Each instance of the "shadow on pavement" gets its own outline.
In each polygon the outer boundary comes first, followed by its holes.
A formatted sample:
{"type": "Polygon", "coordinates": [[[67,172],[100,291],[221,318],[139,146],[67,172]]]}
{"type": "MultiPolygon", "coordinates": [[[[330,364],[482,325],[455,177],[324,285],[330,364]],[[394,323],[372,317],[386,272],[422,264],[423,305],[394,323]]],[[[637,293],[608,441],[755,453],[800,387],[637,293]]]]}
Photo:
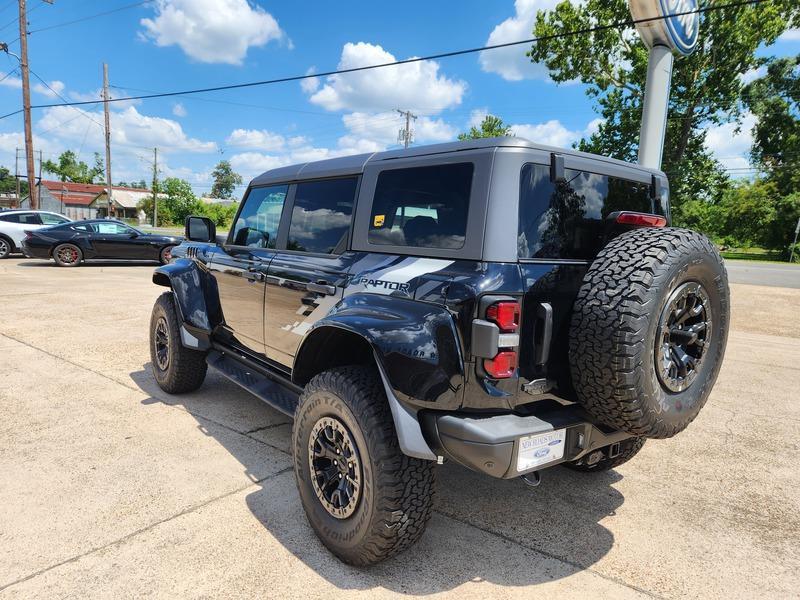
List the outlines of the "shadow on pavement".
{"type": "Polygon", "coordinates": [[[135,260],[120,260],[116,261],[110,260],[88,260],[83,262],[77,267],[59,267],[53,260],[37,259],[30,259],[30,262],[19,262],[16,266],[27,267],[43,267],[62,268],[66,269],[71,268],[102,267],[118,267],[141,266],[159,266],[159,261],[135,260]]]}
{"type": "Polygon", "coordinates": [[[202,389],[179,397],[167,394],[157,387],[147,363],[142,370],[129,374],[134,383],[149,396],[142,404],[160,403],[184,408],[198,420],[198,429],[220,442],[243,466],[246,473],[259,487],[247,496],[247,505],[254,516],[285,548],[339,589],[369,589],[377,586],[404,593],[423,595],[446,591],[466,583],[481,580],[508,586],[527,586],[562,578],[590,567],[608,553],[614,543],[613,534],[598,522],[615,512],[625,499],[612,485],[622,477],[614,472],[583,474],[556,467],[543,472],[542,484],[533,490],[519,480],[496,480],[449,463],[438,469],[435,514],[422,540],[407,552],[369,569],[358,569],[345,565],[331,556],[314,535],[302,510],[291,471],[259,481],[259,473],[264,473],[258,454],[279,451],[289,455],[291,426],[288,418],[210,370],[202,389]],[[242,435],[264,445],[254,450],[242,442],[242,435]]]}

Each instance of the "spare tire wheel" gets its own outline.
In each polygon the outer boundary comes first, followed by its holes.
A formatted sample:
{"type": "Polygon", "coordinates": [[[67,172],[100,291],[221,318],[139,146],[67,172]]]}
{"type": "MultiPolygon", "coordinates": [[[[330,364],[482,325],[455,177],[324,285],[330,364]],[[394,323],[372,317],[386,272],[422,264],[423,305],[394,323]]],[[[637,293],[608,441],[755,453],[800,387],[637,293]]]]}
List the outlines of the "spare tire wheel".
{"type": "Polygon", "coordinates": [[[706,401],[718,374],[725,351],[729,324],[729,290],[726,270],[717,249],[705,236],[689,230],[672,228],[643,228],[627,232],[612,240],[598,255],[587,271],[575,302],[570,327],[569,349],[571,376],[579,400],[590,414],[603,424],[639,436],[651,438],[668,438],[684,430],[699,413],[706,401]]]}

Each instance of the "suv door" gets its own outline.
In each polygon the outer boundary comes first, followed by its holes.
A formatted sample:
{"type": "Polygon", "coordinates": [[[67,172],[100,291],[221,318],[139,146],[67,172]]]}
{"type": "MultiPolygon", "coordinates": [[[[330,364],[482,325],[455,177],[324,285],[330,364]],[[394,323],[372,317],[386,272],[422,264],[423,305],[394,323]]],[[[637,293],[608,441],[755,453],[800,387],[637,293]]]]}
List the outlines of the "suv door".
{"type": "Polygon", "coordinates": [[[341,297],[347,274],[356,254],[347,251],[353,209],[359,180],[356,176],[296,183],[290,207],[288,228],[283,228],[279,247],[284,248],[278,252],[270,265],[266,295],[266,347],[267,357],[287,367],[291,367],[297,349],[305,334],[314,322],[326,314],[341,297]]]}
{"type": "Polygon", "coordinates": [[[234,344],[260,354],[264,354],[264,298],[267,269],[274,256],[278,232],[289,190],[288,184],[251,188],[244,200],[234,225],[231,229],[225,244],[214,253],[208,266],[217,283],[225,329],[234,344]]]}

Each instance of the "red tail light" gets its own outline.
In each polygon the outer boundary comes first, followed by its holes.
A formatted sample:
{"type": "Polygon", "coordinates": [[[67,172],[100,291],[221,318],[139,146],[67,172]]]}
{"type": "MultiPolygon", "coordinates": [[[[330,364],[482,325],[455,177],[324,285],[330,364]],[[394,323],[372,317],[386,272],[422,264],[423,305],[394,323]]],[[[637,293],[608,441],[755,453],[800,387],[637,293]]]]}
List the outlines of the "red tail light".
{"type": "Polygon", "coordinates": [[[510,350],[502,350],[492,359],[485,359],[483,365],[486,372],[493,378],[498,379],[511,377],[515,374],[517,366],[517,352],[510,350]]]}
{"type": "Polygon", "coordinates": [[[486,319],[496,324],[503,333],[512,333],[516,332],[519,326],[520,310],[519,303],[512,301],[501,301],[493,304],[486,309],[486,319]]]}
{"type": "Polygon", "coordinates": [[[667,222],[666,218],[662,216],[653,214],[633,212],[620,212],[616,218],[616,222],[620,224],[645,227],[651,227],[658,228],[666,226],[667,222]]]}

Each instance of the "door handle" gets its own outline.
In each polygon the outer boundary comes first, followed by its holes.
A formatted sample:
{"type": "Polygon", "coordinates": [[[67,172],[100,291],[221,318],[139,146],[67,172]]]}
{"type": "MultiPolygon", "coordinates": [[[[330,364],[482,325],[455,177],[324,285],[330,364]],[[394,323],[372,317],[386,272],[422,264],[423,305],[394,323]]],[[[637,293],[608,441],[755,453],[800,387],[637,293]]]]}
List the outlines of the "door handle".
{"type": "Polygon", "coordinates": [[[336,292],[336,287],[332,285],[322,282],[317,283],[309,282],[306,286],[307,291],[320,294],[327,295],[334,295],[336,292]]]}

